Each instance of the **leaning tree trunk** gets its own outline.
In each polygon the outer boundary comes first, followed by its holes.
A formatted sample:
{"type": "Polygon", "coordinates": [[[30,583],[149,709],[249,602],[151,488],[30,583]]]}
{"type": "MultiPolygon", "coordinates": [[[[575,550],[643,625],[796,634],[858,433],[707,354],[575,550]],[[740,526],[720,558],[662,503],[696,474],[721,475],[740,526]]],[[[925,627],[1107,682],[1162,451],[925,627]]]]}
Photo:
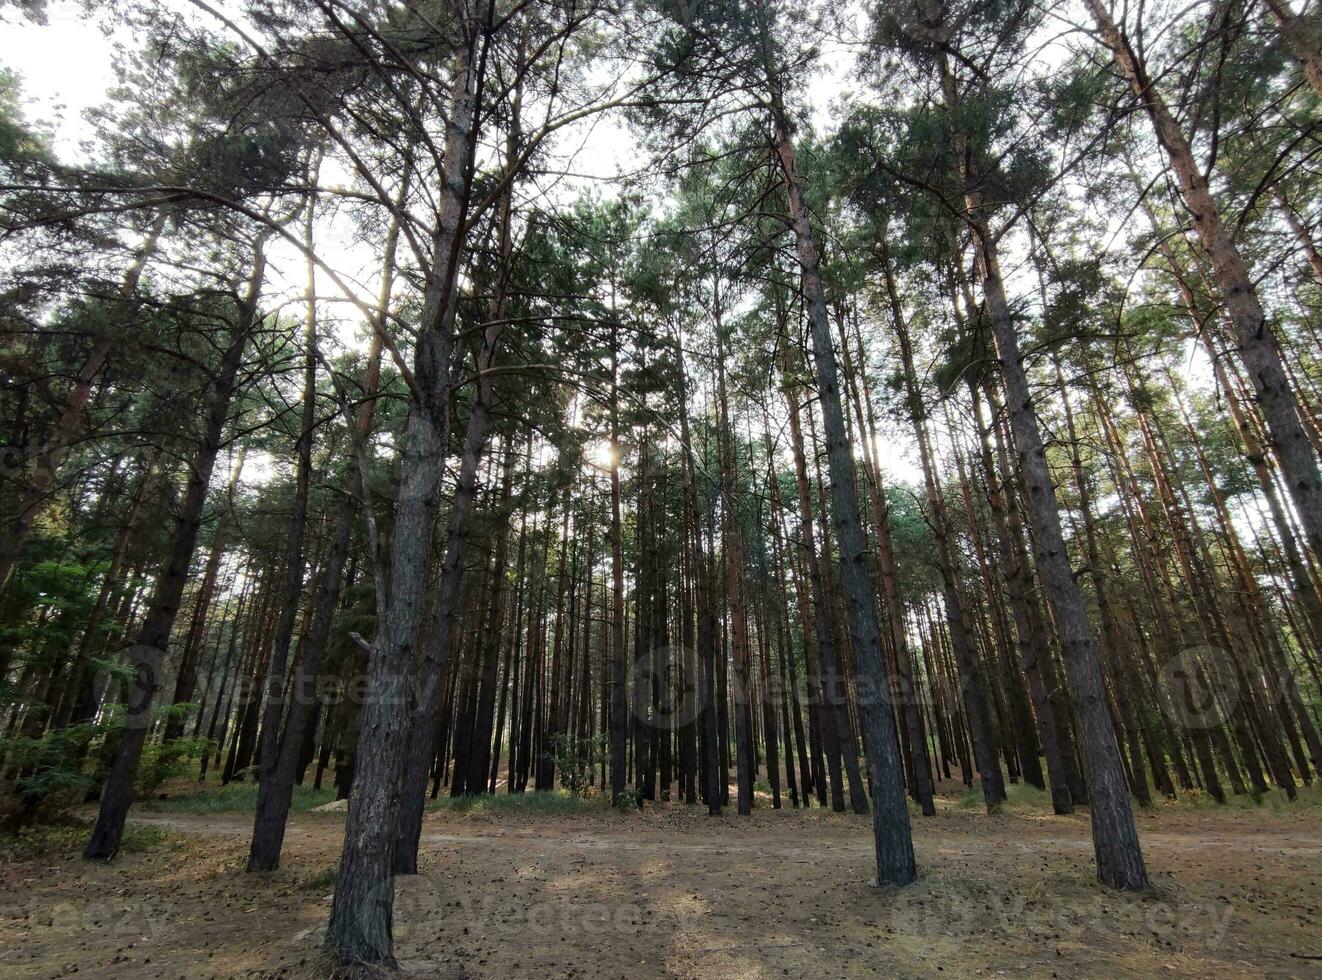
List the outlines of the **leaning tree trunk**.
{"type": "Polygon", "coordinates": [[[1111,719],[1095,639],[1070,566],[1060,523],[1059,511],[1011,311],[1006,298],[993,243],[984,228],[975,231],[984,290],[1006,387],[1010,424],[1028,492],[1027,504],[1032,525],[1037,569],[1054,612],[1079,723],[1099,880],[1112,887],[1129,890],[1147,889],[1149,885],[1128,795],[1124,768],[1111,719]]]}
{"type": "Polygon", "coordinates": [[[1313,556],[1322,556],[1322,475],[1315,450],[1303,423],[1304,412],[1290,386],[1276,338],[1266,318],[1251,275],[1230,230],[1223,225],[1207,177],[1200,171],[1189,143],[1149,75],[1142,58],[1099,0],[1086,1],[1105,43],[1150,118],[1157,136],[1177,177],[1195,229],[1222,290],[1240,357],[1248,373],[1313,556]]]}
{"type": "MultiPolygon", "coordinates": [[[[285,557],[285,577],[281,608],[267,674],[266,697],[261,719],[258,753],[258,800],[247,871],[272,871],[278,866],[283,834],[283,819],[276,821],[269,800],[275,787],[266,785],[269,779],[273,784],[281,753],[281,729],[286,669],[293,635],[295,617],[303,589],[304,553],[316,418],[316,384],[317,362],[315,267],[312,257],[315,197],[309,200],[306,210],[304,230],[307,250],[306,314],[304,336],[304,383],[301,427],[296,446],[297,466],[288,540],[285,557]]],[[[302,732],[290,747],[297,754],[302,732]]],[[[295,699],[305,692],[295,690],[295,699]]]]}
{"type": "Polygon", "coordinates": [[[816,244],[804,198],[788,117],[783,104],[780,79],[768,60],[766,69],[776,153],[783,173],[801,273],[801,288],[810,329],[824,428],[845,603],[859,671],[858,690],[866,749],[873,788],[873,823],[877,881],[881,885],[906,885],[916,878],[916,867],[899,750],[881,648],[879,628],[868,567],[868,555],[860,518],[853,458],[846,434],[837,369],[816,244]]]}
{"type": "Polygon", "coordinates": [[[223,355],[208,402],[205,427],[190,467],[190,474],[175,525],[169,556],[160,571],[137,641],[126,653],[136,675],[129,689],[124,729],[101,799],[99,815],[83,857],[108,860],[118,851],[127,815],[134,798],[134,781],[151,723],[151,710],[164,654],[176,617],[201,526],[208,487],[221,442],[246,345],[259,320],[258,306],[265,272],[264,235],[258,241],[253,269],[240,314],[240,324],[223,355]]]}
{"type": "Polygon", "coordinates": [[[1071,692],[1078,717],[1099,880],[1114,888],[1145,891],[1149,886],[1130,803],[1125,772],[1109,710],[1096,641],[1069,562],[1057,502],[1013,316],[999,265],[997,243],[982,218],[983,203],[966,136],[956,122],[960,106],[955,78],[944,53],[939,58],[942,90],[964,185],[965,220],[969,227],[1006,392],[1010,427],[1027,493],[1025,500],[1032,528],[1037,571],[1055,618],[1071,692]]]}

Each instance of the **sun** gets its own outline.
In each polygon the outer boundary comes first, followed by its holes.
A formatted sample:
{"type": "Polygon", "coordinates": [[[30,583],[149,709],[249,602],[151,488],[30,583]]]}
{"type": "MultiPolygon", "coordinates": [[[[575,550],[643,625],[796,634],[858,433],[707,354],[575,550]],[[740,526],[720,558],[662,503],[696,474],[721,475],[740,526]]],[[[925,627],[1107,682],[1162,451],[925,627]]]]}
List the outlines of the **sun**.
{"type": "Polygon", "coordinates": [[[609,469],[615,461],[615,452],[609,439],[600,439],[589,444],[586,448],[586,457],[592,465],[605,469],[609,469]]]}

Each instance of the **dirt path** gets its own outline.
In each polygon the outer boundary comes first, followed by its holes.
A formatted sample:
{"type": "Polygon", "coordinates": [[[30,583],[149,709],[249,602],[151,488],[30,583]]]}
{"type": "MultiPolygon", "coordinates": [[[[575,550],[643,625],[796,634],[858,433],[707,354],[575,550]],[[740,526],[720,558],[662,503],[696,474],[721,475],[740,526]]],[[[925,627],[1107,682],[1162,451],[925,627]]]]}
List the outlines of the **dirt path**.
{"type": "MultiPolygon", "coordinates": [[[[1322,807],[1276,811],[1166,809],[1140,817],[1145,850],[1159,892],[1143,898],[1123,897],[1094,885],[1087,819],[1018,814],[996,818],[952,807],[914,825],[922,878],[899,893],[868,888],[871,856],[868,819],[827,813],[759,810],[750,818],[709,818],[699,809],[669,804],[631,815],[431,814],[424,828],[422,874],[399,882],[396,937],[402,968],[418,977],[924,977],[944,976],[1321,977],[1322,929],[1322,807]]],[[[9,977],[317,977],[316,938],[327,912],[343,819],[342,814],[301,814],[291,824],[284,867],[270,876],[242,873],[250,815],[142,814],[138,819],[172,831],[168,844],[102,868],[74,858],[0,865],[0,974],[9,977]]]]}

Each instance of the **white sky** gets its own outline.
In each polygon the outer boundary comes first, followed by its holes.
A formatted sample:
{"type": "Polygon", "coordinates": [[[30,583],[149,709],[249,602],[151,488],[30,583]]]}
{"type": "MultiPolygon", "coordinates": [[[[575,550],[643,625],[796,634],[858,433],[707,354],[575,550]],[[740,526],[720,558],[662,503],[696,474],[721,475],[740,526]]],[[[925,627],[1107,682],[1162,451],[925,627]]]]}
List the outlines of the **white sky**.
{"type": "Polygon", "coordinates": [[[5,40],[0,49],[0,63],[18,72],[22,78],[26,114],[32,122],[40,124],[53,135],[56,149],[61,157],[67,158],[80,156],[80,143],[90,135],[90,128],[82,118],[84,111],[103,103],[107,91],[116,81],[112,62],[113,40],[100,28],[82,17],[74,4],[59,0],[48,6],[49,23],[45,26],[25,22],[13,11],[7,12],[0,24],[5,40]]]}

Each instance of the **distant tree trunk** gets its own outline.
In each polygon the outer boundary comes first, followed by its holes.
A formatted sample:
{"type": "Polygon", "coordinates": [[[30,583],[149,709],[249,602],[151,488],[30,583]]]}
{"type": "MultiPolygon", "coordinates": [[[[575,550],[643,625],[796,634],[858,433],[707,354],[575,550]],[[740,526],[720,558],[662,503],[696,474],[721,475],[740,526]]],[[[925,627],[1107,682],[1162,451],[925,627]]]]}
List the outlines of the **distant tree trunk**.
{"type": "MultiPolygon", "coordinates": [[[[354,521],[359,509],[359,498],[366,494],[361,467],[351,463],[343,497],[336,518],[331,544],[318,580],[311,626],[301,646],[298,672],[294,680],[290,705],[274,768],[262,777],[257,802],[249,870],[274,870],[278,865],[298,761],[293,747],[302,744],[305,731],[310,731],[309,714],[312,696],[339,601],[345,564],[352,542],[354,521]]],[[[379,388],[383,333],[394,282],[396,254],[400,230],[398,216],[392,217],[385,239],[376,318],[367,353],[365,374],[362,383],[362,402],[352,422],[355,430],[350,437],[358,446],[369,436],[375,412],[375,399],[379,388]]],[[[409,182],[407,169],[396,197],[397,208],[405,204],[409,182]]]]}
{"type": "MultiPolygon", "coordinates": [[[[845,810],[842,764],[842,728],[837,697],[840,685],[839,672],[834,650],[835,641],[830,627],[827,601],[815,539],[813,511],[809,488],[799,406],[788,386],[785,393],[787,405],[798,496],[800,525],[799,531],[804,565],[807,571],[807,588],[800,592],[800,611],[806,613],[810,604],[816,647],[817,670],[811,672],[815,681],[814,700],[821,723],[823,747],[833,809],[838,813],[845,810]]],[[[808,628],[805,616],[804,631],[808,628]]]]}
{"type": "MultiPolygon", "coordinates": [[[[280,612],[267,675],[266,698],[262,714],[258,754],[259,797],[247,868],[249,872],[274,870],[278,866],[284,820],[262,805],[262,796],[271,797],[274,785],[262,790],[260,783],[280,781],[276,774],[281,748],[281,726],[284,714],[283,698],[286,672],[298,606],[304,583],[304,557],[308,503],[312,471],[312,453],[316,421],[317,321],[315,264],[312,258],[315,200],[314,196],[305,207],[304,233],[308,256],[306,262],[306,315],[304,335],[304,379],[301,429],[296,445],[297,465],[289,533],[285,557],[285,578],[280,612]]],[[[296,754],[301,743],[301,730],[289,740],[291,752],[296,754]]],[[[311,173],[315,183],[315,167],[311,173]]]]}
{"type": "Polygon", "coordinates": [[[719,409],[718,432],[718,450],[721,462],[722,516],[722,550],[725,566],[725,583],[731,618],[731,642],[734,671],[734,690],[736,749],[737,808],[739,815],[751,814],[753,787],[754,750],[750,740],[749,717],[750,682],[747,611],[744,584],[742,530],[735,503],[736,493],[731,429],[725,385],[723,341],[719,333],[723,328],[717,320],[717,394],[719,409]]]}
{"type": "Polygon", "coordinates": [[[926,495],[936,547],[935,557],[942,579],[942,597],[976,764],[988,812],[997,812],[1006,797],[993,737],[991,717],[970,631],[970,624],[959,589],[944,502],[935,469],[935,463],[925,421],[926,411],[918,385],[907,321],[894,280],[885,241],[878,242],[892,315],[892,325],[898,341],[909,413],[918,445],[926,495]]]}
{"type": "MultiPolygon", "coordinates": [[[[183,654],[177,672],[174,694],[171,703],[176,705],[191,702],[196,688],[198,657],[221,560],[225,552],[229,521],[233,506],[233,499],[246,455],[246,447],[240,447],[232,466],[224,507],[218,519],[211,550],[198,591],[195,607],[183,654]]],[[[173,714],[167,721],[163,734],[163,741],[168,742],[183,735],[185,719],[173,714]]]]}
{"type": "MultiPolygon", "coordinates": [[[[1106,565],[1102,558],[1094,514],[1091,488],[1084,469],[1069,391],[1058,361],[1054,367],[1064,409],[1070,452],[1071,469],[1078,498],[1078,507],[1083,525],[1086,553],[1102,630],[1102,646],[1111,665],[1113,680],[1133,716],[1139,701],[1126,673],[1123,656],[1125,644],[1112,606],[1106,565]]],[[[1151,803],[1138,736],[1138,722],[1131,717],[1130,724],[1122,727],[1127,732],[1130,756],[1131,785],[1135,796],[1143,807],[1151,803]]]]}
{"type": "MultiPolygon", "coordinates": [[[[797,755],[799,769],[799,785],[802,789],[803,805],[808,806],[812,787],[811,773],[805,741],[801,707],[799,702],[797,678],[788,619],[790,607],[784,569],[789,562],[782,527],[784,508],[774,464],[770,464],[769,480],[772,497],[773,567],[776,571],[776,583],[779,614],[777,618],[779,673],[782,678],[782,713],[786,739],[786,767],[791,794],[795,795],[794,761],[797,755]]],[[[792,804],[797,807],[799,803],[795,796],[792,804]]]]}
{"type": "Polygon", "coordinates": [[[618,327],[612,326],[611,346],[609,471],[611,508],[610,529],[612,564],[612,598],[610,652],[610,718],[611,796],[613,804],[618,805],[625,794],[627,775],[627,731],[628,719],[623,540],[619,462],[620,449],[618,391],[618,362],[619,348],[618,327]]]}
{"type": "MultiPolygon", "coordinates": [[[[83,631],[73,663],[67,696],[54,722],[57,727],[83,722],[95,717],[97,707],[93,673],[89,669],[94,651],[103,648],[106,638],[103,634],[102,624],[118,589],[122,587],[122,575],[129,545],[141,530],[142,510],[157,477],[159,450],[153,450],[149,455],[141,478],[134,493],[123,527],[115,540],[109,565],[106,571],[96,600],[83,631]]],[[[0,667],[0,677],[6,672],[0,667]]]]}
{"type": "MultiPolygon", "coordinates": [[[[1072,799],[1055,715],[1037,658],[1051,656],[1044,637],[1032,629],[1028,601],[1030,571],[1021,560],[1011,534],[1003,481],[998,478],[988,436],[992,426],[985,420],[978,385],[970,379],[969,390],[979,437],[980,455],[997,542],[1001,568],[1009,598],[1019,652],[1035,708],[1047,762],[1047,774],[1054,810],[1059,816],[1072,812],[1072,799]]],[[[992,380],[988,377],[983,383],[990,385],[992,380]]]]}
{"type": "Polygon", "coordinates": [[[505,580],[507,576],[509,504],[515,466],[512,453],[511,434],[506,434],[502,465],[504,473],[498,499],[492,503],[498,510],[496,517],[493,578],[487,624],[479,644],[481,671],[474,731],[467,782],[467,792],[471,795],[481,794],[487,787],[491,756],[491,745],[499,656],[505,616],[505,580]]]}
{"type": "MultiPolygon", "coordinates": [[[[696,465],[688,414],[689,395],[681,342],[676,337],[676,362],[679,366],[678,389],[683,475],[683,503],[691,557],[691,587],[694,598],[697,640],[696,656],[689,659],[695,676],[686,683],[693,688],[689,701],[693,730],[692,743],[695,778],[711,816],[721,811],[721,802],[716,754],[717,731],[716,726],[714,662],[714,624],[698,502],[696,465]],[[700,778],[695,772],[701,766],[700,778]]],[[[686,802],[693,802],[689,795],[686,789],[686,802]]]]}
{"type": "Polygon", "coordinates": [[[228,684],[229,668],[234,659],[238,643],[238,629],[248,597],[247,590],[240,594],[236,612],[230,622],[230,632],[225,655],[219,674],[219,688],[212,706],[211,717],[206,730],[207,745],[202,754],[198,783],[205,782],[214,744],[218,746],[217,731],[224,712],[228,710],[228,697],[230,690],[228,684]]]}
{"type": "Polygon", "coordinates": [[[856,374],[863,401],[857,407],[859,425],[866,435],[864,457],[868,464],[868,482],[877,542],[877,555],[883,584],[887,624],[895,660],[895,684],[899,708],[903,715],[913,777],[913,792],[924,816],[935,816],[932,780],[919,698],[905,626],[904,607],[899,588],[898,566],[889,524],[889,505],[875,451],[878,440],[871,393],[857,317],[854,318],[855,337],[858,342],[858,367],[856,373],[851,366],[848,341],[841,317],[841,343],[847,378],[856,374]]]}
{"type": "Polygon", "coordinates": [[[135,644],[126,653],[136,675],[130,686],[124,729],[101,800],[97,821],[83,857],[108,861],[117,851],[122,837],[125,821],[134,797],[134,781],[151,722],[151,710],[163,658],[175,620],[202,521],[208,487],[221,442],[246,345],[260,318],[258,307],[265,274],[264,235],[258,240],[254,264],[240,312],[239,325],[222,357],[209,394],[203,431],[192,462],[183,500],[175,522],[173,539],[167,560],[159,572],[145,618],[135,644]]]}

